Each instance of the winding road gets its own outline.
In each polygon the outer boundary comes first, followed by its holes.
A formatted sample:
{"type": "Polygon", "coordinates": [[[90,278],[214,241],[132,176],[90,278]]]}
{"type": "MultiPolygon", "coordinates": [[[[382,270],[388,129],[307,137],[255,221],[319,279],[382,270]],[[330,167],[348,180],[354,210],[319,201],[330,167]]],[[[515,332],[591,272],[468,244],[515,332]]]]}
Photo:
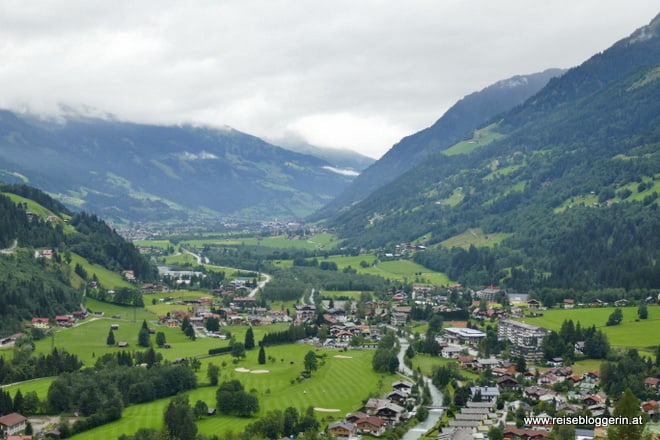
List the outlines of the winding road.
{"type": "MultiPolygon", "coordinates": [[[[259,273],[260,280],[257,282],[257,286],[251,290],[248,296],[250,297],[254,297],[260,289],[264,287],[267,283],[271,281],[272,277],[271,275],[263,273],[259,273]]],[[[209,258],[195,253],[187,249],[182,249],[184,253],[185,253],[194,257],[199,265],[210,266],[220,268],[224,267],[212,265],[211,266],[209,258]]]]}
{"type": "Polygon", "coordinates": [[[12,245],[8,248],[2,249],[0,250],[0,254],[11,254],[15,252],[18,246],[18,241],[19,240],[15,239],[12,245]]]}

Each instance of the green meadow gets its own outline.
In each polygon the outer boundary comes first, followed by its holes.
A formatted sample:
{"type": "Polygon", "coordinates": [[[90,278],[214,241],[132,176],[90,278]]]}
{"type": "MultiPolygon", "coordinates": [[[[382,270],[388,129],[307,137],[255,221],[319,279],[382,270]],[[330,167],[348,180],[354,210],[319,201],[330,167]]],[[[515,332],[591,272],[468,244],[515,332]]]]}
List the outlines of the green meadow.
{"type": "Polygon", "coordinates": [[[336,247],[339,243],[335,235],[325,233],[310,236],[291,239],[284,235],[262,238],[258,237],[222,238],[207,238],[188,240],[181,242],[181,245],[196,248],[201,248],[206,245],[215,246],[254,246],[267,247],[277,249],[286,249],[290,248],[307,250],[326,249],[331,249],[336,247]]]}
{"type": "Polygon", "coordinates": [[[650,305],[648,309],[648,320],[638,320],[637,306],[622,307],[623,321],[617,326],[606,326],[609,315],[614,311],[615,307],[560,309],[552,309],[543,311],[543,316],[532,318],[526,318],[525,322],[558,331],[564,321],[571,319],[575,323],[580,322],[583,329],[594,325],[605,333],[611,345],[617,347],[625,347],[636,348],[642,351],[648,350],[660,344],[660,306],[650,305]]]}
{"type": "MultiPolygon", "coordinates": [[[[260,366],[257,361],[257,350],[250,351],[245,359],[235,365],[227,355],[204,359],[199,374],[200,387],[188,393],[191,404],[203,399],[210,407],[215,407],[215,387],[207,386],[206,369],[209,361],[221,366],[220,381],[239,379],[247,390],[255,390],[259,397],[260,411],[254,418],[240,418],[221,415],[206,417],[198,422],[200,433],[221,435],[228,431],[241,432],[245,426],[255,421],[258,417],[276,409],[281,410],[289,406],[295,407],[301,412],[310,407],[334,410],[330,412],[317,411],[316,416],[323,423],[342,418],[347,412],[358,410],[362,405],[362,401],[373,394],[386,391],[398,377],[394,375],[381,375],[373,372],[371,366],[372,351],[361,351],[317,350],[312,346],[300,344],[267,347],[266,355],[275,359],[260,366]],[[310,350],[315,350],[319,358],[319,369],[313,373],[311,378],[301,382],[295,381],[303,367],[304,356],[310,350]],[[254,371],[258,373],[236,371],[237,368],[254,371]]],[[[103,438],[116,438],[122,434],[132,434],[139,428],[161,428],[163,421],[163,414],[170,399],[162,399],[155,402],[127,407],[121,420],[72,437],[76,440],[103,438]]]]}
{"type": "Polygon", "coordinates": [[[500,139],[505,136],[497,132],[496,133],[497,125],[498,124],[494,123],[479,130],[475,130],[472,139],[461,141],[446,149],[442,153],[449,156],[460,154],[466,154],[478,148],[483,147],[498,139],[500,139]]]}
{"type": "Polygon", "coordinates": [[[132,288],[136,287],[126,281],[121,274],[109,270],[102,266],[88,262],[85,258],[72,252],[71,268],[74,268],[76,264],[80,264],[88,274],[88,279],[91,279],[95,273],[100,283],[105,289],[114,289],[123,287],[132,288]]]}
{"type": "Polygon", "coordinates": [[[23,382],[16,384],[2,387],[3,390],[9,392],[12,397],[14,397],[17,391],[20,389],[23,396],[29,392],[36,392],[40,400],[45,400],[47,396],[48,389],[50,385],[55,379],[54,377],[47,377],[23,382]]]}
{"type": "Polygon", "coordinates": [[[321,292],[321,296],[330,298],[334,299],[343,298],[347,298],[358,301],[362,293],[361,291],[328,291],[324,290],[321,292]]]}
{"type": "MultiPolygon", "coordinates": [[[[48,216],[55,215],[54,213],[40,204],[32,200],[13,193],[2,192],[1,194],[7,197],[15,203],[18,204],[27,204],[27,209],[37,215],[43,219],[46,219],[48,216]]],[[[63,216],[64,219],[68,219],[71,217],[67,215],[63,216]]]]}
{"type": "MultiPolygon", "coordinates": [[[[35,352],[45,354],[51,351],[53,345],[57,348],[62,348],[76,355],[87,366],[93,365],[95,358],[104,354],[122,350],[116,346],[107,346],[106,341],[111,325],[118,325],[118,329],[113,331],[116,342],[127,342],[129,351],[145,349],[137,345],[139,331],[143,321],[147,321],[148,326],[158,332],[163,332],[172,348],[162,348],[154,347],[157,352],[162,354],[164,359],[173,360],[180,357],[185,358],[207,355],[209,349],[227,346],[230,341],[204,336],[201,332],[195,341],[191,341],[178,327],[172,328],[158,324],[158,318],[168,311],[178,310],[187,311],[187,305],[149,305],[145,308],[126,307],[100,302],[88,297],[86,304],[91,311],[104,311],[104,317],[91,316],[72,328],[55,328],[52,337],[37,341],[35,352]],[[171,309],[160,309],[165,306],[171,309]],[[111,318],[116,315],[120,318],[111,318]],[[154,313],[162,311],[165,313],[154,313]]],[[[268,332],[278,332],[288,328],[288,324],[277,324],[265,327],[252,327],[256,343],[268,332]]],[[[222,333],[229,333],[242,343],[249,326],[222,326],[222,333]]],[[[184,296],[194,298],[202,296],[202,292],[186,292],[184,296]]],[[[156,337],[152,334],[152,344],[156,337]]]]}
{"type": "Polygon", "coordinates": [[[171,246],[175,246],[168,240],[164,239],[159,239],[157,240],[134,240],[133,243],[136,247],[146,247],[163,249],[167,249],[171,246]]]}
{"type": "Polygon", "coordinates": [[[483,246],[491,247],[502,242],[505,239],[512,235],[511,234],[503,233],[499,233],[485,234],[481,228],[472,228],[463,233],[449,238],[440,243],[441,246],[449,248],[458,247],[468,249],[472,244],[476,247],[485,247],[483,246]]]}
{"type": "MultiPolygon", "coordinates": [[[[457,363],[456,359],[447,359],[442,357],[430,356],[426,354],[417,354],[412,359],[412,365],[414,370],[419,369],[425,376],[432,377],[435,370],[439,367],[457,363]]],[[[478,379],[478,375],[470,371],[462,370],[461,373],[466,379],[478,379]]]]}
{"type": "Polygon", "coordinates": [[[331,256],[318,261],[328,261],[336,263],[339,271],[349,266],[354,269],[359,273],[376,275],[387,279],[405,282],[414,282],[438,285],[449,285],[451,282],[446,274],[433,271],[410,260],[404,260],[382,261],[374,265],[377,260],[374,255],[362,255],[358,256],[331,256]],[[363,262],[367,262],[367,267],[361,267],[363,262]]]}

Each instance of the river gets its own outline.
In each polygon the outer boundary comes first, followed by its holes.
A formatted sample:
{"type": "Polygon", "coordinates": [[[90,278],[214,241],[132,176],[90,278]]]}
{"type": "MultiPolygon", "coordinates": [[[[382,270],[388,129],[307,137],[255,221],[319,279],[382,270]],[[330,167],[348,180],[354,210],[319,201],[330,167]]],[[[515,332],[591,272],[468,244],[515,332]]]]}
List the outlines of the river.
{"type": "MultiPolygon", "coordinates": [[[[424,434],[433,428],[438,422],[442,414],[443,410],[439,409],[430,409],[428,418],[411,428],[402,438],[402,440],[417,440],[424,434]]],[[[409,344],[404,338],[400,338],[399,340],[401,348],[398,356],[400,365],[400,370],[407,376],[412,377],[413,371],[404,364],[403,359],[409,344]]],[[[432,405],[438,407],[442,405],[443,401],[443,394],[433,385],[428,377],[423,378],[429,387],[432,400],[432,405]]]]}

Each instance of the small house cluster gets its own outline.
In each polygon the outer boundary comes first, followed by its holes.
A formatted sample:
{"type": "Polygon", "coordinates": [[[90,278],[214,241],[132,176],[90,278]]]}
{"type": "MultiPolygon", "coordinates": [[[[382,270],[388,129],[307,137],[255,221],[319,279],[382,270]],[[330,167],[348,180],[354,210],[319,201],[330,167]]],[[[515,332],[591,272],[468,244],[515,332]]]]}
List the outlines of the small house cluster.
{"type": "Polygon", "coordinates": [[[405,380],[401,380],[394,383],[391,391],[382,398],[370,398],[364,406],[364,411],[347,414],[344,420],[332,422],[328,427],[328,432],[338,439],[345,440],[359,439],[363,435],[379,437],[387,430],[393,428],[399,423],[405,421],[411,417],[406,408],[415,404],[417,398],[412,395],[413,383],[405,380]]]}

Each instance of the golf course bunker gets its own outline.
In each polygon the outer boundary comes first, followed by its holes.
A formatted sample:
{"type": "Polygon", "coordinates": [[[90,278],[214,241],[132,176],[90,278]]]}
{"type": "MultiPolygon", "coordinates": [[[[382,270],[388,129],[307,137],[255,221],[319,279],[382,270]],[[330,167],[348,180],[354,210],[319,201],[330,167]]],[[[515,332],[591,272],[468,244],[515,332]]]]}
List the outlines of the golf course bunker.
{"type": "Polygon", "coordinates": [[[314,410],[320,412],[338,412],[341,410],[339,409],[331,409],[318,407],[314,407],[314,410]]]}
{"type": "Polygon", "coordinates": [[[339,355],[335,355],[334,358],[345,359],[352,359],[352,356],[339,355]]]}
{"type": "Polygon", "coordinates": [[[250,373],[255,374],[262,374],[269,373],[269,370],[265,370],[261,369],[263,370],[251,370],[250,373]]]}
{"type": "Polygon", "coordinates": [[[238,367],[240,368],[235,368],[235,371],[241,373],[245,373],[250,372],[250,370],[242,367],[238,367]]]}

